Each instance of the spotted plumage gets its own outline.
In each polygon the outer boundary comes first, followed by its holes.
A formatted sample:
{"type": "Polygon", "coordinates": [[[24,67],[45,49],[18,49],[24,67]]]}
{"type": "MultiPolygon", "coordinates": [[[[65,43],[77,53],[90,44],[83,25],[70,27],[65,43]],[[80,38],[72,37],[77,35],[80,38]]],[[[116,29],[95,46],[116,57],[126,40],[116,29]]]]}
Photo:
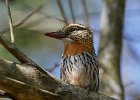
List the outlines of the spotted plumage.
{"type": "Polygon", "coordinates": [[[95,91],[98,92],[99,88],[99,75],[97,58],[95,52],[93,45],[92,38],[92,31],[88,28],[80,24],[68,24],[70,25],[66,25],[61,31],[48,33],[45,35],[62,40],[64,44],[64,51],[62,55],[61,62],[60,70],[61,75],[60,75],[62,80],[74,85],[81,87],[82,87],[91,91],[95,91]]]}
{"type": "Polygon", "coordinates": [[[98,91],[99,87],[99,72],[97,67],[93,67],[93,66],[97,66],[97,62],[96,55],[94,53],[90,52],[82,52],[84,53],[80,53],[76,55],[62,55],[61,64],[61,79],[64,81],[68,82],[68,83],[76,85],[87,89],[90,90],[98,91]],[[98,81],[95,81],[96,80],[98,81]]]}

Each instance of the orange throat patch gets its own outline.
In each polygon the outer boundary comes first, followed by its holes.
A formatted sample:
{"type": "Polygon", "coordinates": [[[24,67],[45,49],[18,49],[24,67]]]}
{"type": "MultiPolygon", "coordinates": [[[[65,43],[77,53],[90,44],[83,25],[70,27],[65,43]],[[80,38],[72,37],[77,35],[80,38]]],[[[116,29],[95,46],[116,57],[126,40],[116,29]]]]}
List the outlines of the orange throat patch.
{"type": "Polygon", "coordinates": [[[64,52],[63,54],[66,55],[75,55],[79,54],[83,52],[92,52],[92,48],[93,50],[92,45],[91,43],[84,44],[79,42],[75,42],[66,44],[65,43],[64,52]]]}

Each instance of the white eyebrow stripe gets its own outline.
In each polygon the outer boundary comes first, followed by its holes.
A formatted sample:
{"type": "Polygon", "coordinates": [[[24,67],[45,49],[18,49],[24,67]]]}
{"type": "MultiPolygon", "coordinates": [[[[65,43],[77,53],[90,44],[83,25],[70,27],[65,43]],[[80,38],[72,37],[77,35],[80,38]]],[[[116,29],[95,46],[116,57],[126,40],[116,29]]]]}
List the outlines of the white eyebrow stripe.
{"type": "Polygon", "coordinates": [[[80,24],[69,24],[67,27],[73,26],[76,27],[86,28],[86,27],[80,24]]]}

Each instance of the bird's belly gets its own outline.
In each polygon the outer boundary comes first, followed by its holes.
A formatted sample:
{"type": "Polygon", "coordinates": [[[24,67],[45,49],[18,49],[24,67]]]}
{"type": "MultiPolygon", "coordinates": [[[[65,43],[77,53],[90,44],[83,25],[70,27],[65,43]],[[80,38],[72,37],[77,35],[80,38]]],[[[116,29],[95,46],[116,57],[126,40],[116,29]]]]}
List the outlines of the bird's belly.
{"type": "Polygon", "coordinates": [[[68,58],[70,59],[68,61],[68,59],[63,61],[62,65],[61,66],[62,76],[62,80],[66,81],[71,84],[79,86],[84,88],[85,87],[89,86],[90,84],[90,79],[91,81],[90,76],[88,73],[86,69],[86,67],[87,67],[89,66],[85,64],[88,62],[81,57],[81,60],[80,57],[76,56],[72,56],[68,58]],[[66,71],[63,71],[64,70],[66,71]]]}
{"type": "Polygon", "coordinates": [[[67,77],[69,83],[75,85],[82,87],[87,87],[90,83],[90,79],[88,74],[85,74],[84,69],[83,71],[80,69],[78,70],[73,71],[67,75],[68,79],[67,77]]]}

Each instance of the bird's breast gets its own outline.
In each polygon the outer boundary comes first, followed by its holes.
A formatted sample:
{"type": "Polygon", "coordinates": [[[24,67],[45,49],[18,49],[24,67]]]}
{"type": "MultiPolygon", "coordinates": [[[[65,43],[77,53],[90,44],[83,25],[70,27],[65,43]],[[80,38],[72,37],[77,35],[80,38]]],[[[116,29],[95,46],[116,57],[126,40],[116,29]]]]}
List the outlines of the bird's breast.
{"type": "Polygon", "coordinates": [[[91,52],[93,48],[92,49],[92,44],[89,43],[85,44],[78,42],[73,42],[71,43],[66,43],[64,49],[64,53],[63,53],[65,56],[72,55],[72,56],[81,54],[83,52],[91,52]]]}
{"type": "Polygon", "coordinates": [[[71,84],[72,84],[83,87],[86,86],[88,86],[90,83],[91,75],[90,75],[93,69],[92,66],[93,68],[92,61],[93,63],[93,58],[92,54],[88,53],[83,53],[76,55],[72,55],[62,56],[61,65],[61,76],[62,80],[69,82],[71,84]]]}

